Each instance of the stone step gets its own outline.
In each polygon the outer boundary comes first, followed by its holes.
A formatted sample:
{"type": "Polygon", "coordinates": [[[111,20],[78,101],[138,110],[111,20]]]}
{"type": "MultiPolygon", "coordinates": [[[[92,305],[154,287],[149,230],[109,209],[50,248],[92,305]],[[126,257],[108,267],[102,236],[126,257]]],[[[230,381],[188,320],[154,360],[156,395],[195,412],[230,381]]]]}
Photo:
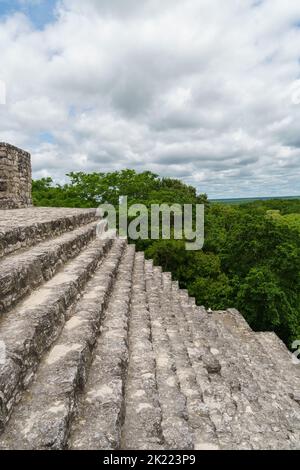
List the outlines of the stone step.
{"type": "MultiPolygon", "coordinates": [[[[277,365],[286,370],[290,366],[293,361],[292,353],[288,350],[286,346],[274,332],[256,332],[255,334],[257,339],[263,348],[273,361],[276,361],[277,365]]],[[[292,372],[297,374],[298,367],[296,367],[292,372]]]]}
{"type": "MultiPolygon", "coordinates": [[[[176,309],[176,315],[177,321],[180,326],[181,333],[184,337],[188,354],[196,374],[197,383],[200,388],[209,386],[210,381],[209,374],[218,374],[221,369],[220,363],[211,350],[211,346],[209,342],[209,338],[206,338],[202,331],[202,322],[208,322],[208,315],[204,307],[198,307],[191,303],[185,291],[180,290],[176,292],[173,285],[172,290],[175,298],[179,304],[179,308],[176,309]]],[[[213,329],[213,334],[212,339],[214,339],[216,333],[213,329]]]]}
{"type": "Polygon", "coordinates": [[[254,332],[240,313],[235,309],[228,309],[228,310],[220,312],[222,320],[232,332],[241,336],[248,336],[249,340],[248,342],[252,344],[253,349],[258,348],[259,353],[262,361],[266,364],[265,368],[270,370],[270,368],[274,371],[273,374],[280,378],[281,383],[287,383],[286,389],[289,396],[297,402],[300,403],[300,368],[299,364],[294,364],[292,355],[284,344],[276,334],[272,332],[254,332]]]}
{"type": "Polygon", "coordinates": [[[0,365],[0,429],[6,423],[14,405],[19,399],[23,389],[31,380],[42,356],[56,339],[59,335],[67,317],[70,313],[72,304],[78,299],[86,284],[105,256],[112,244],[112,240],[102,240],[96,239],[79,255],[73,260],[68,262],[58,274],[39,288],[13,310],[3,315],[0,321],[0,340],[5,349],[5,356],[0,365]]]}
{"type": "Polygon", "coordinates": [[[252,334],[253,334],[253,330],[251,328],[248,323],[238,310],[231,308],[231,309],[216,311],[213,312],[214,315],[221,315],[222,321],[228,325],[228,327],[232,326],[233,328],[237,328],[242,331],[248,332],[252,334]]]}
{"type": "Polygon", "coordinates": [[[275,364],[282,379],[281,380],[288,382],[290,389],[289,396],[300,405],[300,367],[299,356],[294,356],[280,339],[274,332],[257,332],[255,334],[257,339],[265,351],[270,357],[275,364]]]}
{"type": "Polygon", "coordinates": [[[218,410],[223,397],[225,406],[231,407],[232,403],[226,403],[226,397],[229,392],[227,385],[221,386],[221,381],[222,367],[213,347],[216,332],[212,328],[212,344],[209,340],[210,328],[207,330],[202,329],[202,323],[208,324],[208,314],[204,307],[196,306],[194,300],[188,297],[186,291],[179,290],[177,294],[174,291],[174,297],[180,306],[175,311],[181,334],[183,336],[190,362],[195,373],[196,380],[202,400],[201,409],[201,413],[203,421],[203,431],[198,438],[195,447],[199,450],[215,450],[220,448],[216,426],[216,421],[215,410],[218,410]],[[212,412],[210,415],[210,405],[212,404],[212,412]]]}
{"type": "Polygon", "coordinates": [[[0,210],[0,258],[18,250],[31,247],[44,240],[54,238],[66,232],[71,231],[81,226],[92,222],[98,219],[95,209],[81,209],[59,208],[27,208],[16,210],[0,210]]]}
{"type": "Polygon", "coordinates": [[[194,450],[215,450],[219,448],[218,440],[215,431],[214,426],[207,412],[206,406],[203,400],[201,389],[198,384],[195,370],[193,366],[193,356],[189,354],[190,350],[193,345],[189,329],[189,325],[184,313],[181,302],[185,302],[188,308],[192,309],[195,304],[192,299],[187,298],[185,291],[179,291],[176,283],[172,283],[170,273],[163,273],[164,288],[162,294],[162,302],[166,304],[164,320],[175,360],[176,368],[176,372],[179,380],[180,388],[186,399],[186,404],[189,424],[193,434],[194,450]]]}
{"type": "Polygon", "coordinates": [[[176,373],[176,361],[171,347],[170,342],[164,323],[164,318],[168,313],[169,305],[162,302],[163,295],[162,290],[163,289],[161,268],[155,267],[153,269],[152,263],[146,262],[145,268],[146,272],[146,282],[147,298],[149,307],[151,326],[151,333],[156,365],[156,378],[162,417],[161,425],[165,448],[170,449],[193,449],[193,435],[188,420],[188,413],[186,405],[186,399],[180,388],[178,377],[176,373]]]}
{"type": "Polygon", "coordinates": [[[75,413],[79,394],[85,385],[94,347],[97,339],[102,319],[111,308],[111,302],[116,307],[117,298],[123,301],[124,288],[128,289],[130,278],[130,267],[132,256],[132,247],[127,247],[123,260],[120,265],[125,245],[124,241],[117,240],[107,257],[87,284],[82,297],[74,307],[70,318],[65,324],[60,336],[40,364],[34,381],[13,413],[9,423],[0,439],[0,449],[62,449],[66,446],[71,424],[75,413]],[[117,271],[118,275],[114,286],[117,271]]]}
{"type": "Polygon", "coordinates": [[[124,422],[122,430],[121,445],[122,449],[151,450],[157,450],[164,449],[164,439],[161,426],[162,417],[156,380],[155,360],[152,341],[152,335],[150,317],[147,301],[146,293],[144,257],[143,253],[137,253],[135,258],[132,293],[130,308],[129,337],[129,361],[128,372],[125,390],[125,398],[126,404],[124,422]]]}
{"type": "Polygon", "coordinates": [[[187,345],[188,353],[193,367],[195,371],[198,385],[201,392],[203,403],[203,414],[206,418],[206,425],[205,429],[207,433],[204,438],[208,437],[207,443],[200,441],[197,449],[213,449],[217,448],[226,449],[248,449],[253,448],[247,439],[249,434],[254,433],[252,418],[247,413],[249,403],[246,397],[241,393],[239,379],[240,374],[239,361],[236,357],[232,357],[230,343],[221,335],[216,327],[214,319],[202,307],[198,308],[188,302],[185,294],[179,293],[179,297],[188,328],[185,332],[185,336],[188,340],[187,345]]]}
{"type": "Polygon", "coordinates": [[[104,316],[101,329],[101,335],[95,349],[87,383],[79,405],[78,416],[72,427],[68,447],[75,450],[91,449],[92,450],[119,449],[121,445],[121,433],[125,410],[125,400],[124,393],[128,362],[128,332],[129,308],[132,286],[132,273],[134,261],[134,246],[130,245],[127,249],[123,260],[118,269],[118,275],[114,290],[104,316]]]}
{"type": "MultiPolygon", "coordinates": [[[[288,380],[278,374],[278,368],[261,346],[258,341],[255,333],[239,321],[235,323],[236,313],[228,312],[215,313],[209,317],[217,327],[219,338],[225,339],[229,346],[232,358],[232,368],[228,358],[224,366],[224,374],[233,379],[239,398],[236,402],[240,409],[243,402],[249,425],[242,430],[242,416],[237,415],[241,435],[247,443],[247,448],[258,449],[296,449],[300,438],[300,411],[299,404],[291,396],[291,387],[288,380]]],[[[233,439],[236,448],[241,448],[241,442],[233,439]]]]}
{"type": "Polygon", "coordinates": [[[57,238],[40,243],[26,251],[8,256],[0,261],[0,315],[10,309],[19,301],[44,282],[52,278],[67,261],[75,257],[95,238],[96,234],[97,222],[93,222],[71,232],[63,234],[57,238]]]}
{"type": "Polygon", "coordinates": [[[252,346],[253,349],[258,348],[260,356],[264,359],[264,363],[266,363],[266,368],[272,367],[272,369],[276,368],[276,374],[281,373],[284,379],[288,370],[290,369],[292,377],[297,381],[299,388],[299,376],[297,367],[293,368],[292,356],[284,344],[274,332],[254,332],[250,327],[242,315],[235,309],[228,309],[224,311],[213,312],[217,319],[221,320],[222,322],[233,335],[237,335],[240,337],[248,338],[248,344],[252,346]]]}

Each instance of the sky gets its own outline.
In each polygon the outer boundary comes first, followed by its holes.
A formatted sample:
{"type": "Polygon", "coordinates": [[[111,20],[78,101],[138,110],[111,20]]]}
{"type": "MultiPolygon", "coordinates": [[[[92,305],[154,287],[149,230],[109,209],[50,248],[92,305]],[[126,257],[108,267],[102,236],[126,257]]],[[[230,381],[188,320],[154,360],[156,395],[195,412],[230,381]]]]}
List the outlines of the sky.
{"type": "Polygon", "coordinates": [[[131,167],[139,171],[150,170],[160,175],[179,178],[214,198],[300,195],[300,0],[122,0],[0,0],[0,81],[6,85],[6,104],[0,104],[0,139],[32,152],[33,178],[51,176],[60,183],[69,171],[112,171],[131,167]]]}

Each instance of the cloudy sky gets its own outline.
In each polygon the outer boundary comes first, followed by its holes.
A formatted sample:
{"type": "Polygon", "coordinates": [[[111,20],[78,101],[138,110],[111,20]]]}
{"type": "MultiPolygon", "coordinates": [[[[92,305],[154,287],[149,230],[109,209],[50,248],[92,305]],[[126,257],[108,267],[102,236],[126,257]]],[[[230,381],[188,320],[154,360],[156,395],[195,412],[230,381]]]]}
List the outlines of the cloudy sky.
{"type": "Polygon", "coordinates": [[[7,105],[0,105],[0,139],[29,150],[32,154],[34,177],[52,176],[60,182],[68,171],[107,171],[129,167],[141,171],[147,169],[162,175],[181,178],[212,197],[238,197],[300,195],[300,0],[59,0],[0,0],[0,80],[6,83],[7,105]]]}

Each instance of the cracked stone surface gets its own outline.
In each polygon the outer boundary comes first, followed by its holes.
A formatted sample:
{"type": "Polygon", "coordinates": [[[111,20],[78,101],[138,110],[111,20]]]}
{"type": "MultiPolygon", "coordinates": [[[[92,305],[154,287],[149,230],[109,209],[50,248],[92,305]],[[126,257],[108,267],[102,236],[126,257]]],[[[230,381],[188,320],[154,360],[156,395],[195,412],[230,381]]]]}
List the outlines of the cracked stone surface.
{"type": "Polygon", "coordinates": [[[164,273],[141,253],[136,253],[134,246],[121,239],[100,239],[96,237],[96,210],[27,208],[12,210],[0,210],[0,341],[5,354],[0,356],[0,449],[155,449],[159,450],[178,449],[300,449],[300,366],[293,363],[291,354],[274,333],[256,333],[251,330],[240,313],[233,309],[208,314],[204,308],[198,306],[168,273],[164,273]]]}
{"type": "Polygon", "coordinates": [[[32,205],[31,192],[31,157],[29,153],[22,150],[9,144],[0,142],[0,209],[15,209],[24,207],[28,207],[32,205]]]}

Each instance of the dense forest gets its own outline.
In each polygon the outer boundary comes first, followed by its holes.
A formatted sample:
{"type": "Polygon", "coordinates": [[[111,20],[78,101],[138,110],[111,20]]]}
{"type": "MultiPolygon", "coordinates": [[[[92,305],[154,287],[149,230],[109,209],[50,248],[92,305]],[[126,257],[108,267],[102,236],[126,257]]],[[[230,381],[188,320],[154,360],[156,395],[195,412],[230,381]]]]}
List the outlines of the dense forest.
{"type": "Polygon", "coordinates": [[[205,204],[205,243],[202,251],[185,251],[185,240],[140,240],[136,243],[138,248],[145,251],[147,257],[152,259],[165,270],[172,272],[174,278],[196,298],[197,303],[213,309],[238,308],[254,330],[274,330],[290,348],[293,340],[300,338],[300,200],[271,200],[231,205],[210,202],[205,194],[197,194],[196,189],[176,179],[160,178],[151,172],[137,173],[133,170],[124,170],[119,172],[107,173],[69,173],[69,183],[62,185],[54,184],[51,178],[44,178],[33,182],[33,194],[34,204],[38,206],[67,207],[96,207],[103,202],[118,205],[119,197],[127,195],[129,204],[142,203],[149,207],[154,203],[205,204]]]}

